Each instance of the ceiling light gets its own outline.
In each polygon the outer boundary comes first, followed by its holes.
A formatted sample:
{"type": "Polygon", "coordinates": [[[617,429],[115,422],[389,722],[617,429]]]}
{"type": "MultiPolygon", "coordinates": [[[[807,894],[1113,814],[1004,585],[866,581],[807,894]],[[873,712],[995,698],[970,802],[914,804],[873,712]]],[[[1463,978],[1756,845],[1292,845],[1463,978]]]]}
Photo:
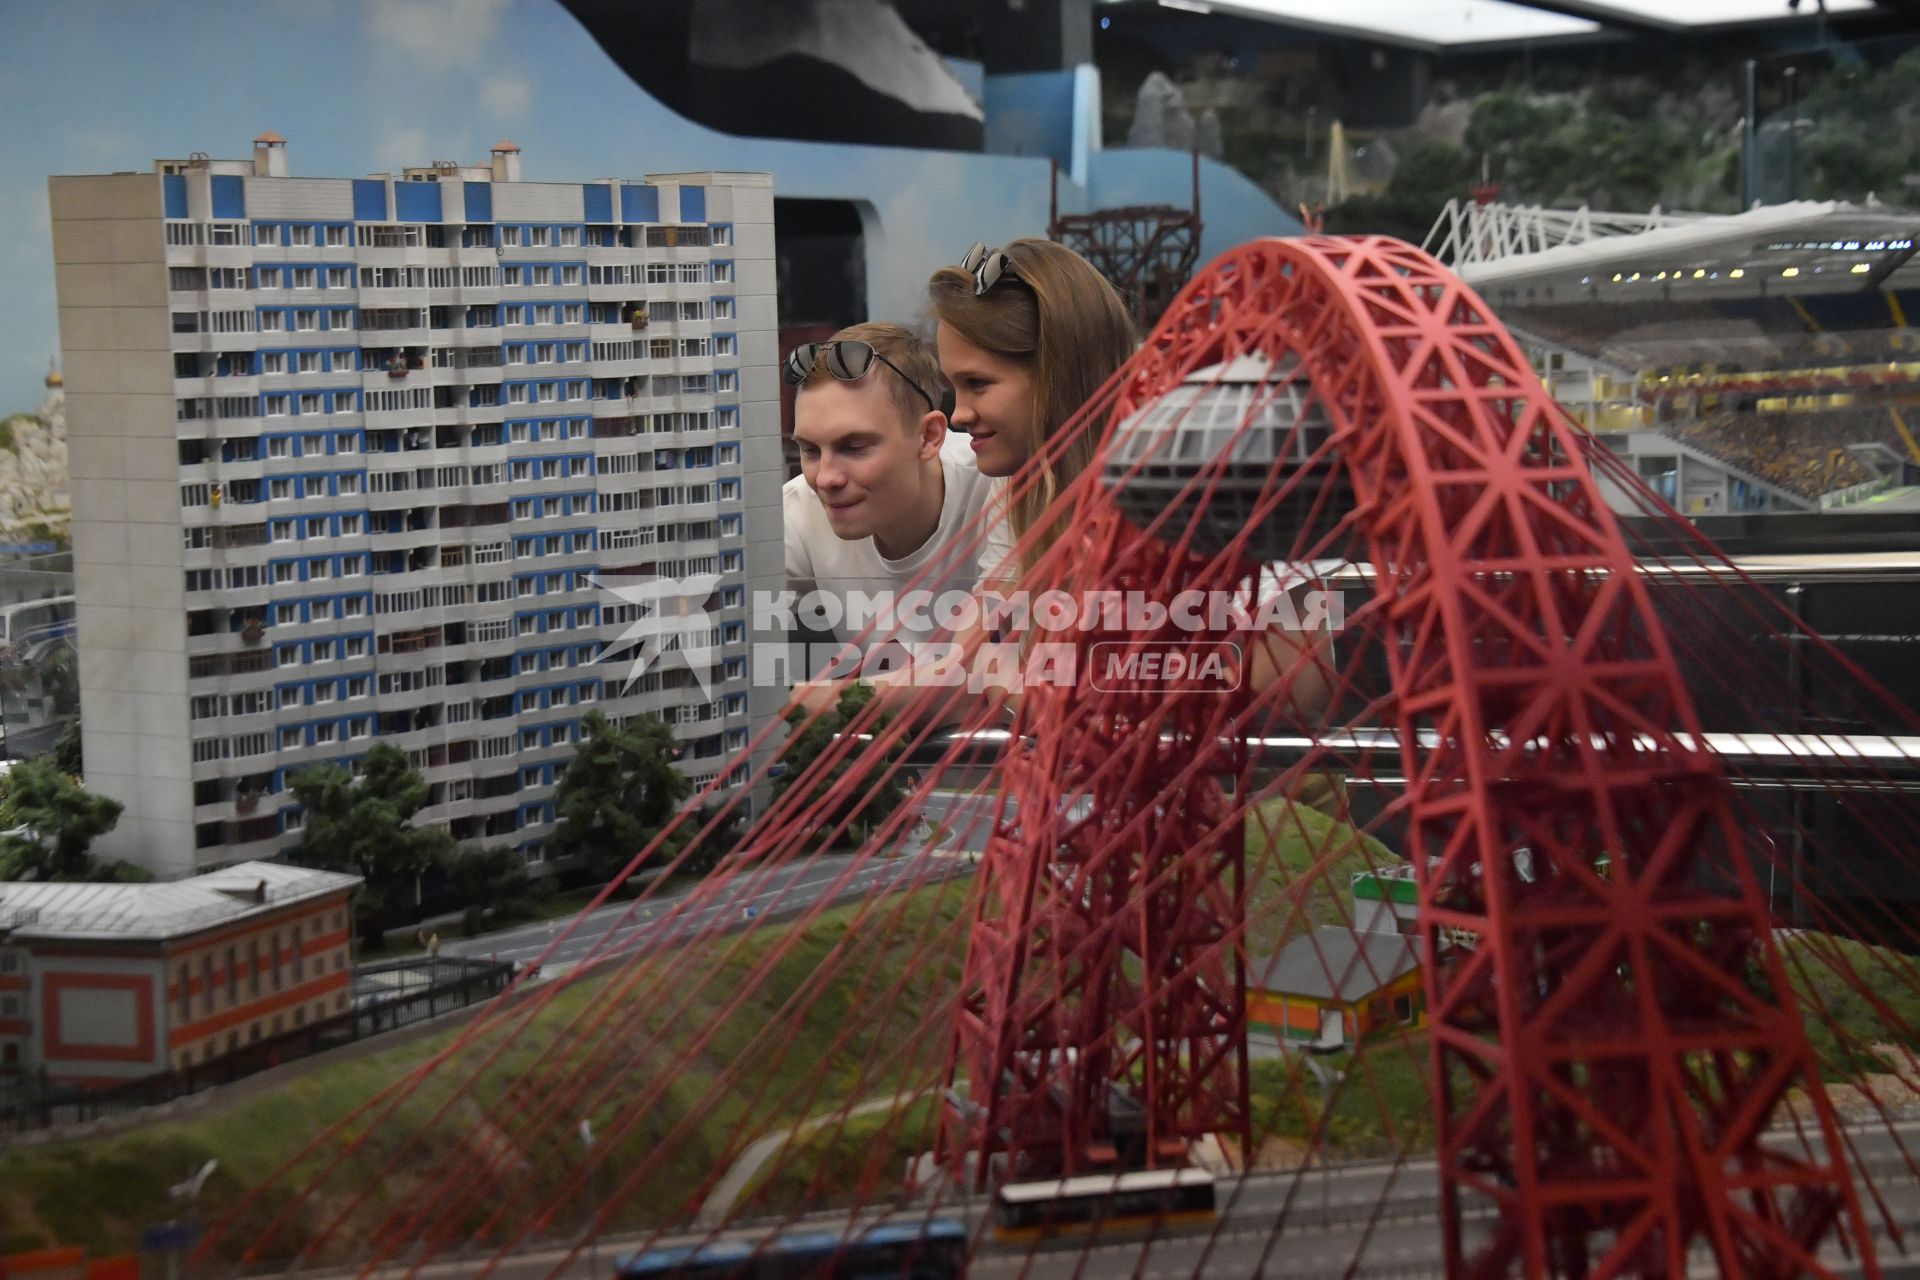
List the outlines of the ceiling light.
{"type": "Polygon", "coordinates": [[[1786,278],[1792,278],[1798,276],[1799,272],[1799,268],[1794,266],[1789,266],[1782,270],[1781,275],[1786,278]]]}
{"type": "MultiPolygon", "coordinates": [[[[1602,20],[1614,17],[1668,31],[1694,30],[1738,23],[1756,23],[1783,20],[1804,8],[1810,14],[1816,6],[1801,0],[1723,0],[1692,0],[1676,5],[1670,0],[1579,0],[1554,6],[1602,20]]],[[[1870,9],[1872,0],[1826,0],[1816,7],[1836,14],[1870,9]]]]}
{"type": "Polygon", "coordinates": [[[1864,262],[1855,264],[1851,268],[1852,274],[1864,274],[1870,272],[1870,264],[1864,262]]]}
{"type": "Polygon", "coordinates": [[[1734,268],[1728,273],[1730,278],[1737,279],[1742,278],[1745,274],[1743,268],[1734,268]]]}
{"type": "Polygon", "coordinates": [[[1331,4],[1326,0],[1216,0],[1207,7],[1221,13],[1312,31],[1329,32],[1418,48],[1438,49],[1514,41],[1552,39],[1596,35],[1605,31],[1599,21],[1546,11],[1531,4],[1502,0],[1370,0],[1360,4],[1331,4]]]}

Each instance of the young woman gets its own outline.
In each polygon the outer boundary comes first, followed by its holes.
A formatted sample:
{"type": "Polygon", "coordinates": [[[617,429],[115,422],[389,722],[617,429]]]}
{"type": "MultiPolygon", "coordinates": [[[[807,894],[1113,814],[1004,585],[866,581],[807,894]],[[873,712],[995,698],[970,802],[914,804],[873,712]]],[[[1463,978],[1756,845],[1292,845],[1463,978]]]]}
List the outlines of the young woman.
{"type": "MultiPolygon", "coordinates": [[[[1005,527],[990,538],[981,568],[990,585],[1007,583],[1068,531],[1052,502],[1090,463],[1104,423],[1087,424],[1055,451],[1043,448],[1134,352],[1136,341],[1124,304],[1112,286],[1084,259],[1061,244],[1020,238],[991,253],[977,244],[958,265],[936,270],[928,285],[942,374],[954,390],[951,428],[969,434],[978,469],[989,477],[1010,478],[1037,455],[1047,458],[1036,478],[1000,504],[1006,509],[1005,527]],[[1024,543],[1018,565],[1005,552],[1024,543]]],[[[1290,684],[1286,701],[1295,714],[1317,715],[1330,698],[1331,636],[1273,630],[1252,641],[1247,678],[1260,691],[1285,678],[1290,684]]]]}
{"type": "MultiPolygon", "coordinates": [[[[1018,239],[991,253],[976,244],[959,265],[941,268],[928,283],[942,373],[955,391],[951,428],[969,436],[981,474],[1003,479],[1016,473],[1133,354],[1136,340],[1125,306],[1116,291],[1088,262],[1070,249],[1045,239],[1018,239]]],[[[1089,464],[1098,435],[1097,424],[1079,432],[1011,502],[1006,540],[1016,544],[1037,528],[1041,548],[1062,532],[1042,519],[1061,490],[1089,464]]],[[[995,577],[1018,576],[1010,565],[995,577]]]]}

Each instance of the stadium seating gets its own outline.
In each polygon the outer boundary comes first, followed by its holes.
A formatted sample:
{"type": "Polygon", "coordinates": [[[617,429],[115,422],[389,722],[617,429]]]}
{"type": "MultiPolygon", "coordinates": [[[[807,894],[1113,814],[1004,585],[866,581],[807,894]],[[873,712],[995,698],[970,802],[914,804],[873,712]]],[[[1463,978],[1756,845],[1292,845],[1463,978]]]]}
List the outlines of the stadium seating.
{"type": "Polygon", "coordinates": [[[1877,406],[1815,413],[1717,413],[1661,425],[1660,431],[1728,464],[1803,497],[1812,498],[1874,479],[1877,473],[1843,450],[1850,444],[1884,443],[1905,457],[1904,446],[1885,408],[1877,406]]]}

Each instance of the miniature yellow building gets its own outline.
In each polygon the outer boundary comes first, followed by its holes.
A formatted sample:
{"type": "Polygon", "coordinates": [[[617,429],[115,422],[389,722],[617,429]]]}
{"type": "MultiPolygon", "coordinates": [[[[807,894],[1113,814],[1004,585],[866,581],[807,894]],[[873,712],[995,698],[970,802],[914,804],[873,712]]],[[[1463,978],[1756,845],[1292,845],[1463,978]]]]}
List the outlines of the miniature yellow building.
{"type": "Polygon", "coordinates": [[[1377,1032],[1418,1028],[1426,1022],[1420,970],[1420,939],[1393,932],[1368,933],[1328,926],[1295,940],[1276,955],[1248,958],[1248,1023],[1298,1047],[1335,1048],[1348,1045],[1377,1032]]]}

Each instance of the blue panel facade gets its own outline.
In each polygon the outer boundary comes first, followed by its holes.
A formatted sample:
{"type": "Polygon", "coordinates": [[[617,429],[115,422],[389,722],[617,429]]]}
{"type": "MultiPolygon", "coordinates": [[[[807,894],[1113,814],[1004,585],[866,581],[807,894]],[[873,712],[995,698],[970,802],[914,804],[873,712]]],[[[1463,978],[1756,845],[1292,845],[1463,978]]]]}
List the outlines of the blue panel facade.
{"type": "Polygon", "coordinates": [[[1064,170],[1072,165],[1075,128],[1075,71],[1070,70],[986,76],[984,101],[987,108],[986,151],[1000,155],[1046,156],[1057,160],[1064,170]]]}
{"type": "Polygon", "coordinates": [[[491,183],[469,181],[464,184],[465,220],[471,222],[492,222],[491,193],[491,183]]]}
{"type": "Polygon", "coordinates": [[[439,222],[441,218],[441,206],[440,185],[437,181],[410,181],[395,184],[396,220],[404,222],[439,222]]]}
{"type": "Polygon", "coordinates": [[[610,185],[602,183],[583,184],[584,220],[589,223],[609,223],[613,222],[612,209],[612,190],[610,185]]]}
{"type": "Polygon", "coordinates": [[[354,179],[353,184],[353,206],[355,221],[372,222],[386,222],[388,218],[385,181],[378,179],[354,179]]]}
{"type": "Polygon", "coordinates": [[[244,178],[237,175],[213,175],[210,179],[211,207],[212,217],[216,219],[245,219],[245,201],[244,178]]]}
{"type": "Polygon", "coordinates": [[[171,219],[184,218],[188,217],[187,193],[185,176],[180,174],[163,175],[164,217],[171,219]]]}
{"type": "Polygon", "coordinates": [[[704,187],[683,185],[680,189],[680,223],[698,223],[706,220],[704,187]]]}
{"type": "Polygon", "coordinates": [[[622,220],[628,222],[658,222],[659,216],[658,189],[647,185],[623,184],[621,188],[621,210],[622,220]]]}

